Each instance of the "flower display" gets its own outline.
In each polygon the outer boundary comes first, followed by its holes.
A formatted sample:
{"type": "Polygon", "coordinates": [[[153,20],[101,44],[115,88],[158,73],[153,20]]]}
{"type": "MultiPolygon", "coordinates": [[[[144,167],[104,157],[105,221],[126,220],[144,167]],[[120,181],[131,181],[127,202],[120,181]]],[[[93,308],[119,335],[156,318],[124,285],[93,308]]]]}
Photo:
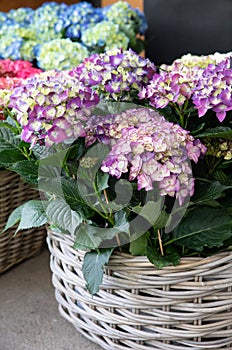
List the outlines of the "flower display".
{"type": "Polygon", "coordinates": [[[6,14],[2,12],[0,18],[0,58],[4,59],[9,58],[14,60],[18,59],[31,61],[44,69],[70,69],[80,63],[84,57],[88,56],[92,53],[104,52],[109,49],[116,48],[120,48],[127,49],[131,47],[136,51],[141,51],[144,45],[143,40],[137,37],[137,33],[142,33],[147,28],[145,15],[137,9],[135,9],[125,2],[121,1],[106,8],[95,8],[90,3],[84,2],[68,5],[64,3],[50,2],[46,2],[34,10],[28,7],[11,10],[6,14]],[[58,58],[52,53],[57,50],[58,58]],[[50,56],[46,58],[45,52],[50,56]],[[65,46],[64,41],[68,41],[65,46]],[[120,14],[117,19],[117,13],[120,14]],[[63,65],[61,61],[65,62],[63,65]]]}
{"type": "Polygon", "coordinates": [[[101,95],[105,98],[111,98],[117,101],[136,99],[138,93],[148,82],[156,71],[155,65],[148,59],[143,58],[131,50],[125,51],[119,49],[106,52],[107,53],[97,54],[93,55],[87,58],[78,66],[69,72],[69,74],[76,77],[80,81],[84,83],[84,85],[92,87],[101,95]]]}
{"type": "MultiPolygon", "coordinates": [[[[95,53],[70,70],[45,72],[37,76],[28,78],[19,86],[6,91],[5,106],[8,119],[1,121],[0,148],[0,164],[20,174],[27,181],[34,183],[44,195],[43,200],[29,203],[31,212],[24,217],[24,206],[16,209],[9,218],[6,229],[19,222],[19,229],[30,227],[34,217],[38,218],[37,226],[47,221],[56,230],[70,234],[75,240],[74,249],[86,250],[89,261],[98,255],[100,261],[103,253],[109,258],[113,251],[119,249],[124,252],[136,255],[146,255],[151,263],[160,268],[172,264],[177,264],[183,256],[207,256],[229,248],[232,241],[232,206],[231,202],[232,186],[231,168],[232,150],[231,74],[230,53],[203,56],[185,55],[168,66],[164,64],[159,67],[130,50],[117,49],[101,53],[95,53]],[[9,158],[9,142],[12,138],[18,142],[13,148],[13,156],[9,158]]],[[[96,261],[98,274],[86,274],[87,289],[92,293],[97,292],[101,281],[102,266],[96,261]]],[[[85,257],[82,269],[89,269],[85,257]]]]}
{"type": "Polygon", "coordinates": [[[82,123],[87,119],[87,113],[86,109],[98,103],[98,96],[89,88],[84,86],[75,79],[64,73],[59,74],[43,75],[28,80],[26,84],[20,86],[14,89],[10,97],[9,107],[16,113],[18,121],[22,127],[22,132],[21,136],[24,141],[31,143],[31,147],[37,143],[48,145],[61,142],[69,138],[82,136],[84,131],[82,123]]]}

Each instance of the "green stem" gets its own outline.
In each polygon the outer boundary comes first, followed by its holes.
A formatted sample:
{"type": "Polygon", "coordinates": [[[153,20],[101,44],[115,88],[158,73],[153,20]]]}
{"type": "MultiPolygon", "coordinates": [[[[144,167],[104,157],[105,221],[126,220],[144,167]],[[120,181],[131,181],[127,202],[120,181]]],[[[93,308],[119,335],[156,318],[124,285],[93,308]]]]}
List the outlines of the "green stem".
{"type": "Polygon", "coordinates": [[[96,186],[95,182],[92,183],[95,192],[97,195],[101,209],[103,210],[104,215],[94,207],[94,210],[105,219],[113,226],[114,226],[114,221],[112,217],[111,216],[111,212],[109,217],[108,213],[101,198],[101,194],[99,194],[99,192],[96,186]]]}
{"type": "Polygon", "coordinates": [[[184,129],[185,127],[185,118],[183,112],[182,114],[182,110],[180,106],[179,108],[175,103],[172,103],[172,105],[176,112],[179,117],[180,123],[180,124],[184,129]]]}

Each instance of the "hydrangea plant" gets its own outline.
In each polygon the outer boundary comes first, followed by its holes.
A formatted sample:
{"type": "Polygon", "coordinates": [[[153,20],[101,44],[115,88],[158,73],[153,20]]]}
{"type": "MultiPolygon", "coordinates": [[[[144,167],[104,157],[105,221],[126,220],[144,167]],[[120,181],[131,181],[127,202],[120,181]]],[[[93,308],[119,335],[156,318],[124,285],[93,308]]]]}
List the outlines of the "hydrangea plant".
{"type": "Polygon", "coordinates": [[[117,50],[94,55],[68,72],[48,72],[29,79],[9,93],[6,107],[10,112],[7,123],[11,133],[5,132],[3,145],[7,145],[13,128],[18,130],[17,139],[28,160],[16,154],[18,143],[14,144],[14,157],[10,163],[8,149],[0,148],[0,163],[17,172],[27,180],[35,183],[44,195],[40,201],[33,201],[16,209],[9,218],[6,228],[18,223],[18,230],[50,222],[54,229],[71,235],[75,241],[74,249],[86,250],[83,269],[89,291],[93,294],[98,290],[103,275],[100,256],[107,253],[107,260],[115,249],[134,255],[146,255],[155,266],[160,268],[169,264],[178,264],[182,256],[207,256],[232,247],[232,211],[231,142],[232,138],[231,107],[228,96],[231,91],[231,69],[229,61],[230,54],[198,57],[178,59],[173,65],[157,67],[148,60],[138,56],[132,51],[117,50]],[[97,266],[99,271],[98,276],[86,273],[90,266],[97,266]],[[203,106],[207,111],[201,111],[199,106],[203,106]],[[30,213],[26,210],[30,204],[30,213]]]}

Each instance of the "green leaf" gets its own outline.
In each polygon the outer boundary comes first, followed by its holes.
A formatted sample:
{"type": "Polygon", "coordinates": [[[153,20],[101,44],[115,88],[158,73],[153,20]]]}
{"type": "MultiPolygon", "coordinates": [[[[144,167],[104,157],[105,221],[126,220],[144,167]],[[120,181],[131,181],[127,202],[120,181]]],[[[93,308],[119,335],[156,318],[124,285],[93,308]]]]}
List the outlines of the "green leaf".
{"type": "Polygon", "coordinates": [[[60,171],[52,166],[50,172],[48,167],[45,167],[41,175],[41,168],[40,172],[39,183],[39,188],[40,190],[55,196],[64,200],[65,200],[72,210],[76,211],[86,218],[90,217],[94,214],[94,210],[89,207],[84,200],[80,194],[78,188],[77,181],[71,178],[58,177],[60,175],[56,172],[60,171]]]}
{"type": "Polygon", "coordinates": [[[144,206],[140,206],[132,207],[132,211],[138,214],[144,218],[153,226],[156,221],[159,217],[161,212],[164,200],[165,199],[160,196],[158,200],[156,202],[154,201],[148,201],[144,206]]]}
{"type": "Polygon", "coordinates": [[[144,206],[138,206],[132,207],[132,211],[137,214],[138,214],[134,219],[130,221],[130,225],[132,234],[132,239],[136,239],[137,238],[150,229],[155,223],[159,217],[162,211],[163,201],[164,203],[164,197],[160,196],[157,202],[152,201],[148,201],[144,206]]]}
{"type": "Polygon", "coordinates": [[[22,154],[21,152],[20,152],[16,149],[10,149],[12,150],[8,150],[0,151],[0,165],[5,167],[10,166],[14,163],[25,160],[25,158],[22,154]]]}
{"type": "Polygon", "coordinates": [[[12,164],[8,167],[9,169],[14,171],[17,173],[29,183],[37,184],[38,180],[38,166],[36,162],[37,161],[28,160],[24,160],[12,164]]]}
{"type": "Polygon", "coordinates": [[[173,238],[172,242],[167,242],[167,244],[174,242],[179,245],[187,247],[196,251],[202,251],[206,247],[219,247],[223,245],[223,241],[231,237],[232,235],[232,218],[226,213],[224,209],[213,208],[205,206],[200,206],[202,207],[197,207],[189,211],[187,216],[179,223],[178,227],[175,228],[173,232],[173,238]]]}
{"type": "Polygon", "coordinates": [[[74,249],[79,249],[86,250],[93,249],[97,249],[100,245],[102,241],[101,232],[103,232],[104,228],[101,230],[100,228],[86,224],[81,224],[77,229],[75,233],[76,235],[74,246],[74,249]]]}
{"type": "Polygon", "coordinates": [[[148,238],[148,233],[145,233],[145,234],[141,236],[137,239],[130,242],[130,246],[129,250],[132,255],[135,256],[141,256],[146,255],[147,250],[148,238]]]}
{"type": "MultiPolygon", "coordinates": [[[[74,245],[75,249],[81,249],[85,250],[90,249],[105,248],[118,246],[118,240],[112,241],[112,239],[119,235],[127,233],[126,240],[128,242],[129,227],[129,223],[126,217],[126,213],[122,211],[115,214],[115,226],[111,228],[90,225],[87,223],[82,223],[77,229],[75,233],[76,237],[74,245]]],[[[123,241],[120,242],[123,243],[123,241]]]]}
{"type": "Polygon", "coordinates": [[[153,226],[154,231],[158,231],[157,230],[165,227],[168,221],[169,217],[170,214],[169,214],[164,210],[163,209],[159,216],[155,222],[153,226]]]}
{"type": "Polygon", "coordinates": [[[21,141],[21,140],[15,132],[13,127],[9,124],[5,122],[1,122],[3,123],[0,123],[0,151],[5,150],[9,150],[16,149],[18,148],[21,141]]]}
{"type": "Polygon", "coordinates": [[[162,256],[158,250],[153,247],[149,246],[147,248],[146,254],[148,259],[156,268],[160,269],[171,264],[175,266],[179,264],[180,258],[180,256],[178,252],[173,249],[170,249],[165,252],[165,256],[162,256]]]}
{"type": "Polygon", "coordinates": [[[83,275],[86,281],[86,286],[89,292],[93,295],[97,293],[102,282],[104,270],[104,266],[108,264],[111,255],[113,251],[112,247],[111,249],[103,249],[99,251],[94,251],[88,252],[85,254],[83,263],[82,268],[83,275]]]}
{"type": "Polygon", "coordinates": [[[35,200],[31,200],[27,202],[22,206],[22,208],[21,217],[19,225],[16,232],[20,230],[33,228],[42,226],[48,222],[47,215],[46,217],[45,210],[46,203],[45,201],[35,200]]]}
{"type": "Polygon", "coordinates": [[[78,213],[77,212],[72,210],[66,201],[62,199],[55,199],[57,200],[52,200],[48,205],[46,210],[46,214],[51,222],[64,229],[70,232],[71,235],[74,235],[76,229],[80,224],[82,221],[82,216],[78,213]]]}
{"type": "Polygon", "coordinates": [[[203,132],[196,135],[199,138],[207,137],[216,138],[223,138],[232,140],[232,129],[228,127],[223,126],[219,126],[211,129],[207,129],[203,132]]]}
{"type": "Polygon", "coordinates": [[[13,210],[9,217],[8,218],[7,222],[3,231],[1,232],[4,232],[15,225],[17,223],[20,221],[22,214],[23,205],[20,206],[13,210]]]}
{"type": "Polygon", "coordinates": [[[98,191],[100,192],[109,187],[108,184],[109,174],[107,173],[103,173],[102,171],[98,171],[96,175],[96,183],[98,191]]]}
{"type": "Polygon", "coordinates": [[[117,212],[116,212],[114,216],[115,220],[115,224],[114,228],[118,230],[118,232],[122,232],[130,234],[129,233],[129,225],[130,227],[126,214],[126,212],[122,210],[117,212]]]}
{"type": "Polygon", "coordinates": [[[20,230],[33,228],[34,227],[38,227],[42,226],[48,222],[45,212],[46,201],[35,200],[31,200],[27,202],[16,208],[10,215],[5,226],[4,231],[5,231],[16,224],[18,222],[19,222],[18,229],[17,227],[16,233],[20,230]]]}
{"type": "Polygon", "coordinates": [[[198,204],[205,204],[206,202],[220,198],[225,190],[228,189],[232,188],[232,186],[228,186],[222,185],[219,181],[215,181],[210,183],[203,182],[196,184],[195,188],[195,192],[194,195],[191,200],[195,203],[198,204]]]}

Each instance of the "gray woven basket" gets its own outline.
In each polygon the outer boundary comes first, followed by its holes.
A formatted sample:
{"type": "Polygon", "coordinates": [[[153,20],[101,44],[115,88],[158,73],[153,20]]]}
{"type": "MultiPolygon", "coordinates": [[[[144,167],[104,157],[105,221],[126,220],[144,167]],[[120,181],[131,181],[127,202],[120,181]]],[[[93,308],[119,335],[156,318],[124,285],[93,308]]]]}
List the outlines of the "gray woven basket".
{"type": "Polygon", "coordinates": [[[105,270],[104,279],[100,290],[98,294],[91,296],[86,289],[81,270],[84,253],[73,249],[73,241],[70,236],[53,232],[48,230],[47,242],[51,255],[50,265],[53,275],[52,279],[60,314],[73,324],[76,329],[97,344],[108,350],[156,350],[181,350],[232,349],[232,252],[221,253],[208,258],[184,258],[179,266],[171,266],[158,270],[144,257],[135,257],[115,252],[105,270]]]}
{"type": "MultiPolygon", "coordinates": [[[[44,227],[36,229],[22,230],[15,235],[16,227],[13,227],[0,235],[0,273],[3,273],[11,267],[26,259],[39,254],[45,242],[46,232],[44,227]]],[[[4,228],[8,218],[12,211],[17,207],[29,200],[39,198],[39,194],[28,184],[23,181],[18,174],[7,170],[0,170],[0,231],[4,228]]]]}

